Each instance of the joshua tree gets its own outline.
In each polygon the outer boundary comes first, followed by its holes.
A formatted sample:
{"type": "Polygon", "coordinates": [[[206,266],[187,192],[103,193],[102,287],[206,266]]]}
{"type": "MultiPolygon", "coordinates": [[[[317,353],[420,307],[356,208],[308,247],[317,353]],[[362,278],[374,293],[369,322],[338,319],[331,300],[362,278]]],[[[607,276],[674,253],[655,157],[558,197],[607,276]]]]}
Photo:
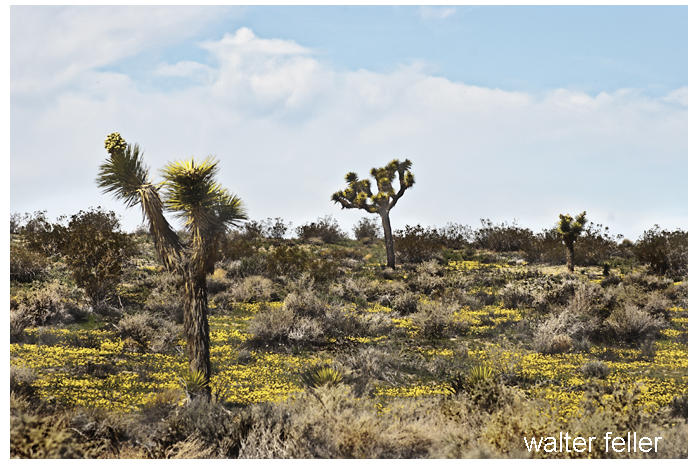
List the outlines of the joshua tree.
{"type": "Polygon", "coordinates": [[[110,156],[100,167],[97,183],[104,193],[110,193],[130,207],[140,204],[144,218],[148,223],[158,253],[167,269],[180,275],[184,283],[184,328],[190,372],[200,380],[206,396],[210,396],[209,382],[211,374],[207,304],[206,274],[211,273],[218,254],[218,247],[230,225],[246,218],[241,201],[213,180],[218,171],[217,162],[209,156],[201,162],[189,160],[170,163],[161,171],[164,181],[156,184],[148,176],[148,169],[144,162],[138,145],[127,145],[119,133],[113,133],[105,140],[105,146],[110,156]],[[164,211],[172,212],[184,222],[184,226],[191,236],[185,241],[180,238],[164,216],[164,211]]]}
{"type": "Polygon", "coordinates": [[[587,212],[583,211],[581,214],[577,215],[574,220],[569,214],[564,215],[560,213],[559,217],[560,219],[557,225],[557,232],[562,238],[567,248],[566,259],[567,257],[567,267],[570,272],[574,272],[574,243],[579,237],[582,232],[587,220],[585,216],[587,212]]]}
{"type": "Polygon", "coordinates": [[[383,227],[388,266],[395,269],[395,257],[392,233],[389,216],[389,212],[403,195],[407,189],[415,185],[414,177],[410,170],[412,163],[406,159],[403,163],[395,159],[383,168],[373,168],[370,173],[376,182],[378,191],[376,194],[372,193],[370,179],[359,180],[357,174],[351,171],[344,177],[349,187],[343,191],[339,191],[333,194],[331,199],[335,202],[341,204],[343,208],[353,208],[362,209],[370,213],[377,213],[381,218],[383,227]],[[395,178],[398,173],[399,191],[395,191],[392,184],[395,178]]]}

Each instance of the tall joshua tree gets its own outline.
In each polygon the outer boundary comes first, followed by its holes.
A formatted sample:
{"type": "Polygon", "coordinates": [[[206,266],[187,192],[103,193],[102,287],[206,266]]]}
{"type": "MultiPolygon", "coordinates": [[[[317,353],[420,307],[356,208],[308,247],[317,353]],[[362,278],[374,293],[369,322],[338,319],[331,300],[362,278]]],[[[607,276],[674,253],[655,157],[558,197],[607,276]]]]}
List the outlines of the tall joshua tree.
{"type": "Polygon", "coordinates": [[[341,204],[343,208],[353,208],[362,209],[370,213],[377,213],[381,217],[384,235],[388,266],[395,269],[395,254],[389,213],[408,188],[412,187],[415,182],[414,177],[410,170],[412,163],[407,159],[401,163],[396,158],[383,168],[374,168],[369,172],[375,180],[378,191],[375,195],[372,191],[370,179],[359,180],[357,174],[353,172],[348,173],[345,177],[348,187],[343,191],[339,191],[333,194],[331,199],[335,202],[341,204]],[[398,174],[399,188],[397,193],[392,185],[398,174]]]}
{"type": "Polygon", "coordinates": [[[190,372],[204,385],[206,397],[210,396],[209,380],[211,375],[207,297],[206,274],[212,272],[217,257],[218,247],[229,226],[247,218],[240,199],[221,187],[214,179],[218,171],[217,162],[209,156],[200,162],[189,160],[169,163],[161,171],[164,181],[155,184],[148,176],[148,169],[144,162],[138,145],[127,145],[118,132],[107,136],[105,147],[110,156],[100,167],[97,183],[104,193],[110,193],[130,207],[140,204],[144,218],[148,222],[156,249],[167,270],[179,274],[184,281],[184,329],[190,372]],[[165,211],[174,213],[183,223],[190,236],[187,241],[181,240],[164,215],[165,211]]]}
{"type": "Polygon", "coordinates": [[[587,222],[585,210],[574,218],[567,214],[566,215],[560,214],[557,226],[557,231],[567,248],[566,257],[568,270],[572,273],[574,270],[574,244],[582,232],[584,227],[587,222]]]}

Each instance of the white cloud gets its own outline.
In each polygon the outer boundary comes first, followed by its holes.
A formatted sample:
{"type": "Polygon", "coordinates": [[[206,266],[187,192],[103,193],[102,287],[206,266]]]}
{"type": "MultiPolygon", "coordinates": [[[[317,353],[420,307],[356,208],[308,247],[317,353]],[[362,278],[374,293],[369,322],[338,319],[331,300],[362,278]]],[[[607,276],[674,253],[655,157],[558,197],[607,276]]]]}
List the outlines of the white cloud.
{"type": "MultiPolygon", "coordinates": [[[[366,177],[370,168],[394,158],[411,158],[418,183],[395,210],[394,225],[460,222],[477,226],[479,218],[513,220],[533,229],[552,223],[560,212],[586,209],[604,216],[592,220],[604,221],[611,210],[619,220],[639,225],[644,216],[636,211],[663,211],[681,217],[685,203],[672,208],[658,204],[658,189],[675,188],[678,180],[658,175],[657,163],[680,163],[687,158],[687,108],[676,104],[686,100],[686,88],[670,92],[666,98],[650,99],[630,90],[592,95],[561,89],[538,95],[468,85],[428,74],[420,62],[385,73],[362,70],[339,72],[316,60],[312,50],[288,40],[258,38],[250,29],[244,28],[202,46],[214,57],[214,66],[190,61],[157,65],[152,72],[173,76],[189,76],[201,72],[210,73],[211,79],[193,82],[190,86],[166,92],[142,89],[123,74],[99,72],[100,61],[84,59],[81,65],[94,83],[76,90],[57,92],[54,104],[35,108],[13,103],[11,151],[12,203],[14,210],[67,208],[69,197],[86,203],[56,213],[69,213],[97,204],[124,211],[98,192],[93,182],[103,153],[102,140],[113,130],[144,147],[148,163],[156,169],[174,158],[215,154],[221,159],[221,182],[245,199],[252,218],[281,217],[299,224],[331,212],[346,226],[359,216],[341,211],[329,201],[329,194],[343,186],[343,174],[352,170],[366,177]],[[610,178],[614,189],[627,195],[608,195],[610,178]],[[654,190],[638,188],[653,183],[654,190]]],[[[102,45],[98,39],[85,54],[95,55],[102,45]]],[[[87,82],[83,76],[73,75],[66,83],[87,82]]],[[[11,95],[22,92],[12,85],[11,95]]]]}
{"type": "Polygon", "coordinates": [[[163,62],[154,69],[153,74],[161,76],[178,77],[191,77],[197,74],[204,73],[209,73],[211,70],[209,66],[193,61],[182,61],[172,65],[163,62]]]}
{"type": "Polygon", "coordinates": [[[456,9],[447,7],[437,7],[421,6],[419,10],[422,19],[444,19],[456,13],[456,9]]]}
{"type": "Polygon", "coordinates": [[[674,90],[668,93],[662,100],[669,102],[677,103],[685,107],[689,106],[688,105],[688,87],[687,86],[674,90]]]}
{"type": "Polygon", "coordinates": [[[10,10],[11,16],[11,90],[14,96],[32,96],[38,92],[45,94],[72,85],[85,73],[117,63],[121,60],[149,49],[155,49],[174,40],[183,40],[195,33],[220,12],[218,8],[205,9],[194,7],[123,7],[89,6],[80,7],[32,6],[12,6],[10,10]]]}

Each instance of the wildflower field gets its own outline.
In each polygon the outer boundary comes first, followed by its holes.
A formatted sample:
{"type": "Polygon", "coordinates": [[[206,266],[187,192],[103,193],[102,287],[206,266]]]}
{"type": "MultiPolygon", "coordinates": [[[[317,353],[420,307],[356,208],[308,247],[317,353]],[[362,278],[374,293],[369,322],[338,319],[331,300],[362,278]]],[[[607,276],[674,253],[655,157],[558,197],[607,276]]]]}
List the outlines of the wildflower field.
{"type": "MultiPolygon", "coordinates": [[[[13,457],[190,458],[548,458],[686,457],[688,409],[688,284],[686,274],[654,274],[627,250],[617,248],[568,272],[559,259],[533,260],[526,250],[493,250],[465,241],[457,248],[440,247],[429,257],[413,260],[398,247],[398,265],[395,270],[382,266],[383,247],[380,241],[275,239],[232,234],[207,282],[211,366],[211,402],[202,401],[200,381],[189,371],[182,329],[182,284],[161,266],[148,233],[131,233],[134,248],[111,292],[98,302],[89,300],[60,256],[47,256],[35,278],[11,281],[11,446],[13,457]],[[584,452],[528,450],[524,437],[557,437],[559,432],[600,437],[609,431],[618,436],[631,432],[665,438],[657,452],[611,451],[602,442],[584,452]]],[[[22,237],[13,235],[13,248],[22,247],[22,237]]]]}

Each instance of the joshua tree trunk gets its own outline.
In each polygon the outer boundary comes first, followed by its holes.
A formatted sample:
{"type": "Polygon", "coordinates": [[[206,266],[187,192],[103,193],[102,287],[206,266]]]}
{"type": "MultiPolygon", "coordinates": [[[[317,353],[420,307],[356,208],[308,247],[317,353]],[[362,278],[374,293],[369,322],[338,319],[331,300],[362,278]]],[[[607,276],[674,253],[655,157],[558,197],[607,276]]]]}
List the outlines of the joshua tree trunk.
{"type": "Polygon", "coordinates": [[[570,273],[574,272],[574,239],[571,237],[567,237],[564,241],[567,249],[566,251],[567,267],[570,273]]]}
{"type": "Polygon", "coordinates": [[[387,257],[387,266],[395,270],[395,259],[394,244],[392,235],[392,231],[389,217],[388,212],[384,213],[383,212],[379,214],[381,216],[384,233],[385,245],[387,257]]]}
{"type": "Polygon", "coordinates": [[[203,374],[205,382],[204,394],[208,399],[212,393],[209,383],[211,372],[210,357],[207,291],[205,274],[195,277],[193,272],[188,271],[185,281],[185,297],[184,328],[190,372],[203,374]]]}

